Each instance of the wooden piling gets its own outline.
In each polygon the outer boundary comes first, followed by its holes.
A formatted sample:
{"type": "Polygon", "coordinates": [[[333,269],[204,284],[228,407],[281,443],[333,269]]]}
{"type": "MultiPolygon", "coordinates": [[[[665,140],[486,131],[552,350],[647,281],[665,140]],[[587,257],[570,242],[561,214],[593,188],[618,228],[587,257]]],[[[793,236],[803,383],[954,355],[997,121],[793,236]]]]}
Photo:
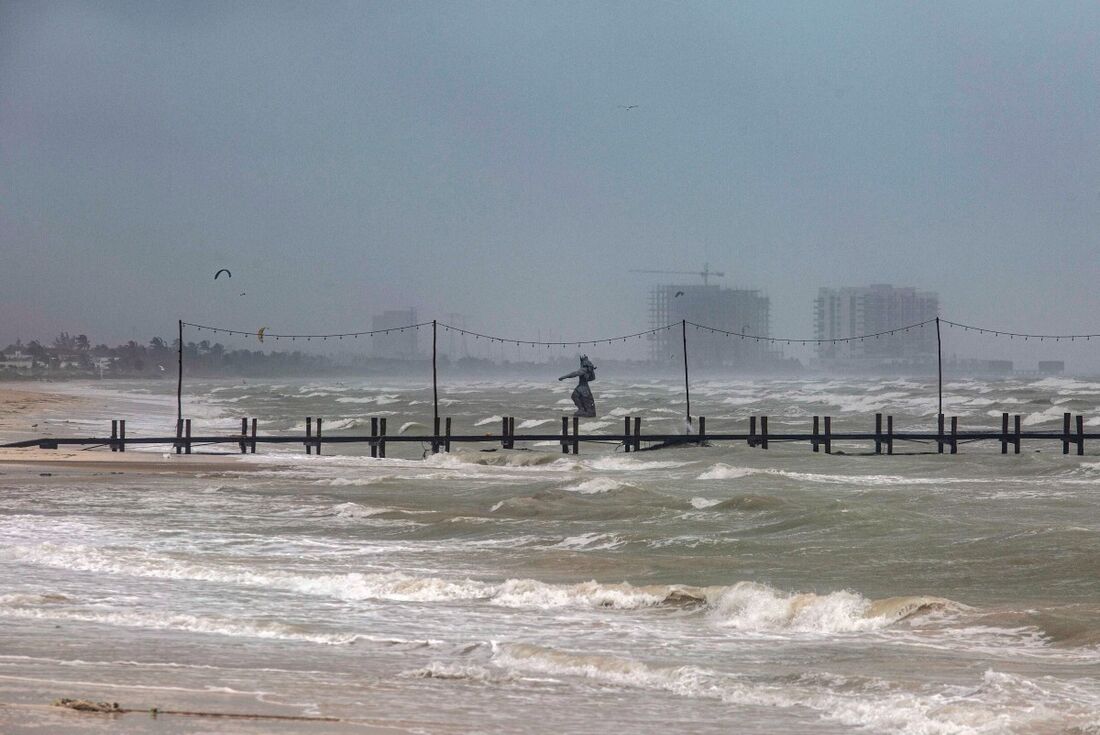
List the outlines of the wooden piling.
{"type": "Polygon", "coordinates": [[[116,452],[119,451],[117,442],[118,432],[118,420],[111,420],[111,438],[110,447],[112,452],[116,452]]]}
{"type": "Polygon", "coordinates": [[[937,420],[937,439],[938,453],[942,454],[944,452],[945,436],[944,437],[945,419],[944,414],[940,413],[939,412],[937,420]]]}
{"type": "Polygon", "coordinates": [[[177,421],[182,420],[182,391],[183,369],[183,350],[184,346],[183,337],[183,324],[182,320],[178,320],[178,337],[177,350],[178,366],[177,389],[177,421]]]}
{"type": "Polygon", "coordinates": [[[1069,453],[1070,436],[1071,414],[1067,412],[1063,414],[1062,450],[1063,455],[1069,453]]]}
{"type": "Polygon", "coordinates": [[[697,439],[699,445],[702,446],[706,441],[706,420],[704,416],[699,416],[699,423],[697,439]]]}
{"type": "Polygon", "coordinates": [[[379,419],[379,440],[378,442],[379,458],[386,458],[386,444],[387,420],[384,416],[379,419]]]}
{"type": "Polygon", "coordinates": [[[506,416],[501,418],[501,438],[500,440],[502,449],[509,449],[508,438],[508,417],[506,416]]]}
{"type": "Polygon", "coordinates": [[[814,415],[812,422],[812,434],[811,441],[812,451],[816,453],[820,451],[819,443],[820,429],[820,416],[814,415]]]}
{"type": "Polygon", "coordinates": [[[762,449],[768,449],[768,418],[766,415],[760,417],[760,422],[761,434],[760,445],[762,449]]]}
{"type": "Polygon", "coordinates": [[[1079,414],[1076,417],[1076,431],[1077,435],[1076,439],[1077,451],[1078,456],[1084,456],[1084,427],[1083,416],[1079,414]]]}
{"type": "Polygon", "coordinates": [[[568,453],[568,435],[569,431],[568,426],[568,417],[564,416],[562,417],[561,438],[561,449],[562,453],[568,453]]]}
{"type": "Polygon", "coordinates": [[[875,454],[882,454],[882,413],[875,413],[874,448],[875,454]]]}
{"type": "Polygon", "coordinates": [[[305,447],[307,455],[312,454],[312,417],[306,417],[305,440],[305,447]]]}
{"type": "Polygon", "coordinates": [[[893,416],[891,415],[886,416],[887,422],[887,437],[886,441],[887,447],[887,455],[893,455],[894,436],[893,425],[893,416]]]}
{"type": "Polygon", "coordinates": [[[185,454],[191,455],[192,451],[192,445],[191,441],[192,431],[192,419],[185,419],[185,454]]]}
{"type": "Polygon", "coordinates": [[[757,443],[757,420],[756,416],[749,416],[749,435],[747,441],[748,446],[755,447],[757,443]]]}
{"type": "Polygon", "coordinates": [[[641,437],[641,417],[634,417],[634,448],[635,452],[640,451],[641,437]]]}
{"type": "Polygon", "coordinates": [[[451,417],[446,417],[445,422],[445,428],[444,451],[450,454],[451,450],[451,431],[452,421],[451,417]]]}
{"type": "Polygon", "coordinates": [[[510,415],[509,420],[509,448],[514,449],[515,447],[515,417],[510,415]]]}
{"type": "Polygon", "coordinates": [[[241,438],[239,444],[240,453],[244,454],[247,453],[247,447],[246,440],[248,423],[248,419],[242,416],[241,421],[241,438]]]}
{"type": "Polygon", "coordinates": [[[628,454],[631,450],[631,438],[630,434],[631,426],[631,417],[627,415],[624,419],[624,431],[623,440],[624,452],[628,454]]]}
{"type": "Polygon", "coordinates": [[[433,420],[433,434],[431,444],[431,450],[432,454],[437,454],[440,449],[440,418],[437,414],[433,420]]]}
{"type": "Polygon", "coordinates": [[[125,452],[126,426],[126,420],[120,419],[118,423],[119,425],[119,452],[125,452]]]}
{"type": "Polygon", "coordinates": [[[1020,454],[1021,450],[1021,416],[1017,413],[1014,417],[1014,454],[1020,454]]]}
{"type": "Polygon", "coordinates": [[[572,420],[572,454],[576,455],[579,454],[579,419],[575,415],[572,420]]]}
{"type": "Polygon", "coordinates": [[[322,427],[322,418],[318,417],[316,420],[316,432],[315,447],[317,455],[321,455],[322,427]]]}
{"type": "Polygon", "coordinates": [[[257,435],[257,418],[253,417],[251,420],[251,432],[250,453],[255,454],[256,452],[257,443],[256,439],[257,435]]]}
{"type": "Polygon", "coordinates": [[[178,418],[176,424],[176,433],[175,452],[177,455],[182,453],[182,444],[183,422],[182,418],[178,418]]]}
{"type": "Polygon", "coordinates": [[[831,454],[831,416],[824,416],[824,438],[825,454],[831,454]]]}
{"type": "Polygon", "coordinates": [[[378,417],[371,417],[370,422],[370,455],[373,459],[378,457],[378,417]]]}
{"type": "Polygon", "coordinates": [[[950,451],[951,454],[957,454],[958,448],[958,416],[951,416],[950,429],[951,434],[950,443],[951,448],[950,451]]]}
{"type": "Polygon", "coordinates": [[[1002,412],[1001,433],[1000,443],[1001,445],[1001,454],[1007,454],[1009,441],[1009,414],[1006,412],[1002,412]]]}

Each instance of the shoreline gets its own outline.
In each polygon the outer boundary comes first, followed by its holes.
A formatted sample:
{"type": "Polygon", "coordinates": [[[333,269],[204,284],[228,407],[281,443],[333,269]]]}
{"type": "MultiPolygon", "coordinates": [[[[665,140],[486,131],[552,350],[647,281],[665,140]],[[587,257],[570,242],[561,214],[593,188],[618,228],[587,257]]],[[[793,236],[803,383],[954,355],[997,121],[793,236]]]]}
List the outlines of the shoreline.
{"type": "Polygon", "coordinates": [[[229,454],[207,454],[177,455],[173,453],[133,452],[111,452],[104,449],[86,451],[62,449],[55,450],[34,448],[0,449],[0,466],[61,466],[73,468],[136,470],[158,473],[169,473],[180,474],[215,471],[252,471],[271,467],[271,462],[259,463],[250,461],[249,455],[229,454]]]}

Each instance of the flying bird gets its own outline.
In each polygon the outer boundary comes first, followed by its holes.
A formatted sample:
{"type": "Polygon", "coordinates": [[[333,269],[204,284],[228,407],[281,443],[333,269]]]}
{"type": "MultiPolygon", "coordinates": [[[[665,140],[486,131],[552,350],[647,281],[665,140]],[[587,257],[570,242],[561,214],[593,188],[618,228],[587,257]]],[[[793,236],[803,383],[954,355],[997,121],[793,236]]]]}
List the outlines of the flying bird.
{"type": "Polygon", "coordinates": [[[242,292],[241,291],[240,296],[245,296],[246,294],[246,292],[242,292]]]}
{"type": "Polygon", "coordinates": [[[682,291],[678,291],[674,294],[674,298],[679,297],[684,295],[684,292],[682,291]]]}
{"type": "Polygon", "coordinates": [[[228,277],[232,278],[231,272],[227,269],[224,268],[217,271],[214,277],[214,280],[217,280],[219,276],[223,273],[227,274],[228,277]]]}
{"type": "Polygon", "coordinates": [[[619,108],[622,109],[629,110],[637,108],[638,107],[637,103],[632,105],[619,105],[619,108]]]}

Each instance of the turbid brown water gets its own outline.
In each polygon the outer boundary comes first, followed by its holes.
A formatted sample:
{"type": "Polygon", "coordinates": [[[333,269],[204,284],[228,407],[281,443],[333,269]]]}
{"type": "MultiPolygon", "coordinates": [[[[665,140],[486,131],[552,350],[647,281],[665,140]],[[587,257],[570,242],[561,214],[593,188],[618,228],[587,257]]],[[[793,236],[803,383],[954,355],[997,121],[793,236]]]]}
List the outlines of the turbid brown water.
{"type": "MultiPolygon", "coordinates": [[[[419,444],[383,461],[348,455],[305,456],[298,448],[256,457],[261,469],[179,476],[77,469],[0,468],[0,701],[40,705],[60,696],[91,696],[134,706],[202,705],[215,709],[339,717],[350,731],[365,723],[421,732],[757,732],[1056,733],[1100,730],[1100,457],[1064,457],[1056,443],[1026,445],[1017,457],[992,444],[962,446],[960,455],[867,456],[866,447],[837,445],[846,454],[812,454],[806,446],[687,448],[627,455],[607,444],[565,458],[554,446],[422,458],[419,444]]],[[[693,408],[712,428],[745,426],[748,414],[769,414],[774,432],[807,428],[812,414],[832,414],[835,428],[869,429],[873,411],[893,413],[900,427],[932,428],[934,387],[922,381],[789,380],[698,383],[693,388],[693,408]]],[[[431,390],[401,382],[330,381],[265,384],[210,383],[193,386],[188,413],[230,431],[242,415],[261,417],[263,431],[299,430],[304,415],[325,416],[327,432],[359,430],[371,415],[388,415],[395,430],[425,431],[431,390]]],[[[1026,427],[1058,428],[1063,410],[1100,422],[1100,383],[1050,380],[948,383],[946,409],[969,427],[998,427],[1001,409],[1023,414],[1026,427]]],[[[517,428],[554,427],[567,407],[569,387],[550,382],[447,385],[444,409],[462,431],[497,431],[501,414],[517,416],[517,428]]],[[[680,428],[683,400],[674,382],[610,382],[596,390],[600,418],[584,420],[590,430],[617,430],[624,415],[644,415],[647,428],[680,428]]],[[[104,395],[130,414],[131,433],[165,429],[173,408],[168,390],[134,385],[104,395]]],[[[0,723],[13,733],[30,729],[33,709],[7,709],[0,723]]],[[[149,722],[128,715],[111,726],[144,732],[149,722]]],[[[96,729],[98,721],[77,717],[64,719],[65,728],[96,729]]],[[[265,732],[264,726],[207,724],[229,732],[265,732]]]]}

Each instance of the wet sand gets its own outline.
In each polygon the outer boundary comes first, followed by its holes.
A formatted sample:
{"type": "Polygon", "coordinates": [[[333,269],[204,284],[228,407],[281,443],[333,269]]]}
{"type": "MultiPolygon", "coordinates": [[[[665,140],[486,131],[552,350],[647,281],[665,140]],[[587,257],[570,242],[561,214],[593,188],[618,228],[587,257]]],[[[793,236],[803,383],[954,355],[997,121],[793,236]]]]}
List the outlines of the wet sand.
{"type": "MultiPolygon", "coordinates": [[[[78,469],[108,470],[162,474],[170,473],[189,474],[198,472],[245,471],[258,468],[256,464],[249,461],[249,455],[229,454],[203,454],[181,455],[166,452],[162,453],[129,451],[124,453],[110,452],[108,448],[83,449],[43,449],[33,448],[0,448],[0,465],[48,465],[78,469]]],[[[272,468],[269,461],[263,467],[272,468]]]]}

